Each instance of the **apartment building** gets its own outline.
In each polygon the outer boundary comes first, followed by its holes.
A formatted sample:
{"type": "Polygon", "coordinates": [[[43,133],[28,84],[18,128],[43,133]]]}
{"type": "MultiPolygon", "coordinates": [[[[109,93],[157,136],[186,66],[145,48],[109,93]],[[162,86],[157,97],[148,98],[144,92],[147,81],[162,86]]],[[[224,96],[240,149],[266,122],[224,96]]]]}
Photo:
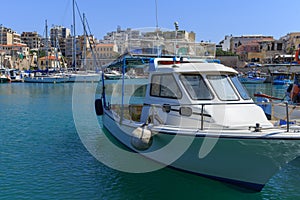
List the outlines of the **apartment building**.
{"type": "Polygon", "coordinates": [[[139,31],[133,31],[133,30],[129,28],[125,30],[122,30],[120,26],[118,26],[116,31],[113,31],[106,34],[100,42],[101,43],[106,43],[110,44],[113,43],[117,45],[117,50],[119,54],[121,54],[126,51],[127,47],[126,45],[126,41],[128,41],[129,37],[134,38],[139,38],[139,31]]]}
{"type": "Polygon", "coordinates": [[[100,43],[96,45],[97,60],[98,59],[99,59],[102,66],[107,64],[111,62],[115,59],[120,55],[118,52],[118,48],[116,44],[112,43],[106,44],[108,43],[100,43]]]}
{"type": "Polygon", "coordinates": [[[280,38],[281,41],[283,41],[284,47],[283,47],[286,51],[286,53],[292,53],[290,54],[294,53],[295,50],[299,47],[300,43],[300,32],[292,32],[294,33],[289,33],[286,35],[280,38]]]}
{"type": "MultiPolygon", "coordinates": [[[[289,33],[278,40],[274,39],[273,36],[264,36],[260,35],[252,36],[230,37],[230,51],[237,54],[241,61],[252,62],[268,63],[279,62],[289,62],[293,61],[293,58],[296,50],[300,44],[300,32],[296,32],[292,33],[289,33]],[[284,58],[290,58],[287,60],[284,58]]],[[[225,44],[224,39],[221,43],[222,47],[225,44]]]]}
{"type": "Polygon", "coordinates": [[[265,40],[270,41],[268,40],[272,41],[274,40],[273,36],[254,35],[253,35],[247,35],[243,36],[237,37],[232,37],[230,40],[230,51],[234,53],[238,53],[236,52],[242,48],[238,48],[242,45],[246,45],[254,42],[267,41],[265,40]]]}
{"type": "Polygon", "coordinates": [[[10,68],[14,68],[19,69],[27,68],[27,64],[26,66],[23,66],[23,65],[25,61],[28,63],[30,58],[29,53],[29,48],[26,44],[22,44],[18,43],[20,44],[10,44],[0,45],[1,59],[1,64],[6,67],[10,68]]]}
{"type": "Polygon", "coordinates": [[[52,47],[59,48],[63,55],[67,54],[66,53],[66,39],[71,37],[71,30],[62,26],[55,26],[50,29],[50,43],[52,47]]]}
{"type": "Polygon", "coordinates": [[[21,43],[21,35],[12,30],[12,29],[4,27],[5,26],[1,26],[0,29],[0,44],[17,44],[21,43]]]}
{"type": "Polygon", "coordinates": [[[22,42],[26,44],[27,44],[27,46],[31,49],[39,49],[41,44],[41,36],[36,32],[22,32],[21,37],[22,42]]]}
{"type": "MultiPolygon", "coordinates": [[[[76,38],[72,37],[67,37],[65,40],[65,48],[61,48],[64,56],[65,56],[67,65],[69,66],[73,66],[75,64],[73,63],[76,59],[76,66],[78,66],[82,67],[88,63],[84,63],[82,62],[88,60],[93,59],[93,54],[96,54],[94,49],[97,42],[96,38],[92,35],[87,36],[83,35],[79,36],[76,36],[76,38]],[[73,48],[77,47],[76,48],[76,49],[73,48]],[[76,44],[73,43],[75,42],[76,44]]],[[[92,66],[88,66],[89,69],[92,66]]]]}

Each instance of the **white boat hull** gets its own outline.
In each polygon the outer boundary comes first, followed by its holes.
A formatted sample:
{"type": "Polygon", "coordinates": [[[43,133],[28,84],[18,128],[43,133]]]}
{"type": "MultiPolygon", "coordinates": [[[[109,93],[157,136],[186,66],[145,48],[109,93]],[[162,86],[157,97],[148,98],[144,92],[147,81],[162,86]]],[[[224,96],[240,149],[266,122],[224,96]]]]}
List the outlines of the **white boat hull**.
{"type": "MultiPolygon", "coordinates": [[[[152,138],[152,142],[148,149],[141,151],[132,143],[133,136],[131,133],[137,128],[132,121],[126,120],[120,126],[119,119],[115,120],[111,112],[106,110],[103,116],[103,123],[110,133],[122,143],[132,150],[141,153],[146,153],[158,151],[170,143],[175,136],[183,143],[187,140],[193,138],[192,144],[184,151],[180,157],[170,164],[165,162],[165,158],[172,157],[172,151],[158,153],[160,156],[151,156],[143,155],[158,162],[183,171],[208,177],[232,183],[258,191],[260,191],[272,176],[284,165],[288,162],[296,158],[300,150],[300,137],[294,134],[286,133],[280,133],[273,135],[274,131],[270,130],[262,132],[252,132],[248,130],[244,130],[240,131],[236,130],[222,130],[222,136],[220,131],[206,131],[192,130],[176,128],[174,129],[169,126],[153,128],[151,131],[156,133],[152,138]],[[217,141],[209,153],[200,159],[199,152],[206,140],[217,141]]],[[[178,148],[178,143],[173,149],[175,155],[178,148]]]]}
{"type": "Polygon", "coordinates": [[[44,76],[46,77],[26,77],[24,78],[24,82],[33,83],[63,83],[68,82],[69,78],[67,77],[55,77],[57,76],[50,77],[44,76]]]}
{"type": "Polygon", "coordinates": [[[101,74],[71,74],[70,73],[68,82],[98,82],[101,78],[101,74]]]}

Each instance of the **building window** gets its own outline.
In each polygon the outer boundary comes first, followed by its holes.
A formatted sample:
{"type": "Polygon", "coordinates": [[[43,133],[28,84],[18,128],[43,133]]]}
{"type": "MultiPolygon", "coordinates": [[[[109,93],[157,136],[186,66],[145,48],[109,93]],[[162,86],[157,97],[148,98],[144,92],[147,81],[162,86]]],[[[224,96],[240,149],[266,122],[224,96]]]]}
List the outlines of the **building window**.
{"type": "Polygon", "coordinates": [[[280,51],[281,51],[283,46],[282,43],[278,43],[277,46],[277,50],[280,51]]]}

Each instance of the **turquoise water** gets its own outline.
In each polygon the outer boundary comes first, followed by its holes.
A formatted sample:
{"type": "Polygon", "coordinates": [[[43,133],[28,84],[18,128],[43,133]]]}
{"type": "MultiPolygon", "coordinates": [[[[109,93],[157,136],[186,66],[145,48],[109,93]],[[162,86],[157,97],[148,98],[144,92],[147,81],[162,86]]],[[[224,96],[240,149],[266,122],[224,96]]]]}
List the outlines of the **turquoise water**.
{"type": "MultiPolygon", "coordinates": [[[[74,84],[45,84],[13,83],[11,84],[0,84],[0,189],[0,200],[23,199],[142,199],[266,199],[300,199],[300,159],[293,161],[272,178],[260,193],[251,193],[220,182],[192,175],[166,168],[154,172],[137,174],[121,172],[108,167],[93,157],[85,147],[81,141],[74,122],[72,100],[74,84]]],[[[250,94],[260,91],[275,96],[284,95],[284,87],[276,87],[266,84],[259,85],[246,85],[250,94]]],[[[79,95],[94,91],[88,86],[79,95]]],[[[87,127],[86,132],[94,132],[87,127]]],[[[100,129],[102,135],[106,130],[100,129]]],[[[80,86],[85,88],[85,82],[80,86]]],[[[101,140],[98,146],[101,150],[101,140]]],[[[101,128],[101,117],[99,121],[101,128]]]]}

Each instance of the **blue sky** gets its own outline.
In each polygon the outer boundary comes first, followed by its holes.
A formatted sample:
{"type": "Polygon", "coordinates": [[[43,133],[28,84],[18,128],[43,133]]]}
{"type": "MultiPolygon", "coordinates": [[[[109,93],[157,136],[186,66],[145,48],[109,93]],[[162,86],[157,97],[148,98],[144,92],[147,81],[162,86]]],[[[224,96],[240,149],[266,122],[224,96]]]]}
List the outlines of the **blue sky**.
{"type": "MultiPolygon", "coordinates": [[[[274,36],[276,40],[290,32],[300,32],[299,14],[300,8],[300,0],[294,0],[285,1],[281,0],[220,0],[216,1],[206,0],[156,0],[157,4],[157,8],[158,26],[162,28],[174,29],[174,23],[176,20],[179,24],[179,29],[196,32],[196,41],[210,41],[218,43],[227,35],[239,36],[244,35],[269,35],[274,36]]],[[[92,33],[99,39],[102,39],[105,34],[116,29],[118,25],[123,29],[130,28],[156,27],[156,8],[155,0],[121,0],[117,1],[111,0],[76,0],[81,13],[85,13],[92,33]]],[[[44,5],[46,2],[38,0],[29,0],[27,1],[15,0],[14,5],[9,1],[1,1],[0,23],[7,27],[11,28],[21,34],[24,31],[36,31],[40,34],[44,36],[45,24],[46,19],[50,28],[53,25],[60,25],[71,28],[72,20],[72,0],[54,0],[48,1],[48,5],[44,5]]],[[[81,35],[82,31],[81,26],[77,13],[76,33],[81,35]]]]}

